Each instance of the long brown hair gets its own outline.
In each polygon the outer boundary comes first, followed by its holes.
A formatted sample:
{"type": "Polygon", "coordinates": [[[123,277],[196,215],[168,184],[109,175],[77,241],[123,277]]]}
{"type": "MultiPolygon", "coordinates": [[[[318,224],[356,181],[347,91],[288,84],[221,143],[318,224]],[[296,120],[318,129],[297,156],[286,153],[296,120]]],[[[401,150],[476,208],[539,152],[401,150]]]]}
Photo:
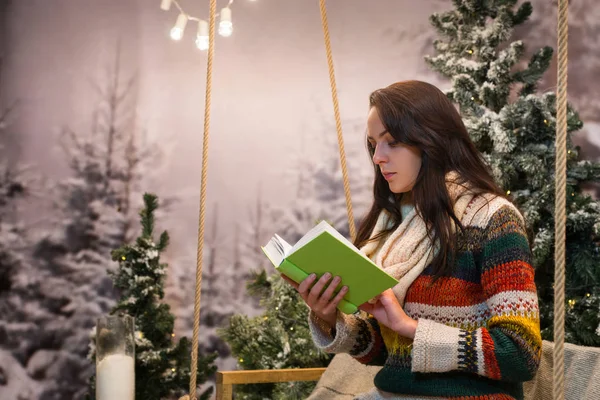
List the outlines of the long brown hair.
{"type": "MultiPolygon", "coordinates": [[[[504,197],[504,192],[496,183],[481,154],[472,142],[459,114],[446,95],[433,85],[424,82],[411,80],[395,83],[385,88],[374,91],[369,98],[370,107],[375,107],[385,128],[396,141],[421,150],[422,164],[412,191],[413,201],[417,212],[425,221],[428,234],[433,243],[439,242],[440,250],[432,262],[432,268],[436,279],[452,271],[457,250],[457,234],[452,233],[452,220],[462,232],[464,228],[454,213],[454,205],[446,186],[446,174],[451,171],[456,171],[460,178],[459,184],[468,184],[474,193],[489,193],[504,197]]],[[[355,240],[355,245],[360,248],[368,242],[380,213],[385,208],[392,216],[393,226],[373,239],[379,239],[397,228],[401,224],[400,201],[402,195],[392,193],[377,165],[373,163],[375,171],[375,176],[373,188],[374,200],[372,207],[363,219],[355,240]]],[[[373,158],[374,149],[367,141],[368,151],[373,158]]]]}

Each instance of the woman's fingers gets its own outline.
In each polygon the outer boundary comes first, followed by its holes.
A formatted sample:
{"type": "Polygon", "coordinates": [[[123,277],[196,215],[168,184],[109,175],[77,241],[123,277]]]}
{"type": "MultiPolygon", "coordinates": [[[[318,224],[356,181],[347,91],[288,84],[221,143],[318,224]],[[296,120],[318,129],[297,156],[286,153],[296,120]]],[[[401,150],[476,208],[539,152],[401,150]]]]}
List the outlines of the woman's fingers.
{"type": "Polygon", "coordinates": [[[343,286],[341,289],[333,299],[329,303],[324,310],[324,313],[327,314],[334,313],[339,303],[343,298],[346,294],[348,290],[347,286],[343,286]]]}
{"type": "Polygon", "coordinates": [[[326,307],[331,299],[332,299],[335,290],[339,284],[341,280],[341,278],[337,276],[333,278],[333,279],[325,291],[323,292],[318,300],[319,305],[322,307],[326,307]]]}
{"type": "Polygon", "coordinates": [[[326,283],[331,279],[331,273],[325,273],[314,285],[310,291],[308,295],[307,302],[311,308],[315,306],[319,299],[322,293],[326,283]]]}
{"type": "Polygon", "coordinates": [[[287,282],[294,286],[304,300],[311,309],[319,314],[329,315],[335,313],[337,306],[349,289],[345,286],[334,296],[335,290],[341,281],[341,278],[336,276],[329,284],[331,277],[331,273],[325,273],[320,279],[316,280],[316,274],[311,274],[299,284],[293,281],[288,277],[282,274],[282,278],[287,282]]]}
{"type": "Polygon", "coordinates": [[[316,275],[315,274],[311,274],[305,279],[300,283],[297,289],[298,291],[305,300],[307,299],[308,292],[316,277],[316,275]]]}

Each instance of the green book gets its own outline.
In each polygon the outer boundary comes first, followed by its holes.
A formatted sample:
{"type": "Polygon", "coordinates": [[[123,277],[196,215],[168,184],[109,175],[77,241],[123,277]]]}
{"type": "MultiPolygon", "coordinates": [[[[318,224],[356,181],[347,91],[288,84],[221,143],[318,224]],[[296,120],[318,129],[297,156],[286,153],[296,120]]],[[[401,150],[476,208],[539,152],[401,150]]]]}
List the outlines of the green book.
{"type": "Polygon", "coordinates": [[[265,246],[261,247],[263,251],[278,271],[298,283],[307,278],[309,274],[313,273],[317,274],[317,280],[328,271],[334,276],[340,276],[341,281],[335,291],[336,294],[343,286],[348,286],[348,292],[338,305],[338,309],[347,314],[352,314],[358,311],[359,306],[388,289],[396,285],[398,281],[381,269],[360,251],[341,234],[325,221],[322,221],[307,233],[293,246],[276,234],[271,239],[265,246]]]}

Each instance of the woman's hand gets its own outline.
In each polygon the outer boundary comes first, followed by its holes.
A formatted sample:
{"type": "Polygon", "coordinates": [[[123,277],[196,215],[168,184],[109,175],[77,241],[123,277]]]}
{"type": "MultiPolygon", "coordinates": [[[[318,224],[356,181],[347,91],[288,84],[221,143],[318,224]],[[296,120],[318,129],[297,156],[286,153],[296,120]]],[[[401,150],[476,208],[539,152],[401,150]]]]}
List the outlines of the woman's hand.
{"type": "Polygon", "coordinates": [[[374,316],[379,322],[401,335],[408,338],[414,339],[417,325],[417,321],[409,317],[404,311],[402,307],[399,303],[392,289],[388,289],[378,296],[376,303],[372,304],[368,303],[363,304],[358,308],[374,316]]]}
{"type": "Polygon", "coordinates": [[[330,284],[327,283],[331,280],[331,274],[326,272],[317,282],[315,273],[310,275],[299,284],[282,274],[282,278],[291,284],[295,288],[311,310],[321,319],[328,323],[331,327],[335,327],[337,316],[337,306],[340,301],[346,294],[348,289],[345,285],[334,297],[334,292],[341,280],[338,276],[334,277],[330,284]]]}

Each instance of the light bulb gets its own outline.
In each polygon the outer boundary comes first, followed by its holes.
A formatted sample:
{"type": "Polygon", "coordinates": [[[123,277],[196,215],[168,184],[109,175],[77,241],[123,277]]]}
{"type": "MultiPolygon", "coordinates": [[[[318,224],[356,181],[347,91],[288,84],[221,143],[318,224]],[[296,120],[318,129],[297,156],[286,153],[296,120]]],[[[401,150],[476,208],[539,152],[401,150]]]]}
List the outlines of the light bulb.
{"type": "Polygon", "coordinates": [[[165,11],[168,11],[170,9],[172,2],[172,0],[162,0],[160,8],[165,11]]]}
{"type": "Polygon", "coordinates": [[[231,16],[231,8],[226,7],[221,10],[220,16],[221,15],[218,31],[221,36],[228,37],[232,35],[233,31],[233,26],[231,16]]]}
{"type": "Polygon", "coordinates": [[[177,41],[182,39],[185,28],[187,24],[188,19],[186,15],[182,13],[178,16],[175,26],[171,29],[170,35],[172,39],[177,41]]]}
{"type": "Polygon", "coordinates": [[[198,28],[197,37],[195,42],[198,49],[203,51],[209,49],[209,32],[208,21],[200,20],[198,24],[198,28]]]}

